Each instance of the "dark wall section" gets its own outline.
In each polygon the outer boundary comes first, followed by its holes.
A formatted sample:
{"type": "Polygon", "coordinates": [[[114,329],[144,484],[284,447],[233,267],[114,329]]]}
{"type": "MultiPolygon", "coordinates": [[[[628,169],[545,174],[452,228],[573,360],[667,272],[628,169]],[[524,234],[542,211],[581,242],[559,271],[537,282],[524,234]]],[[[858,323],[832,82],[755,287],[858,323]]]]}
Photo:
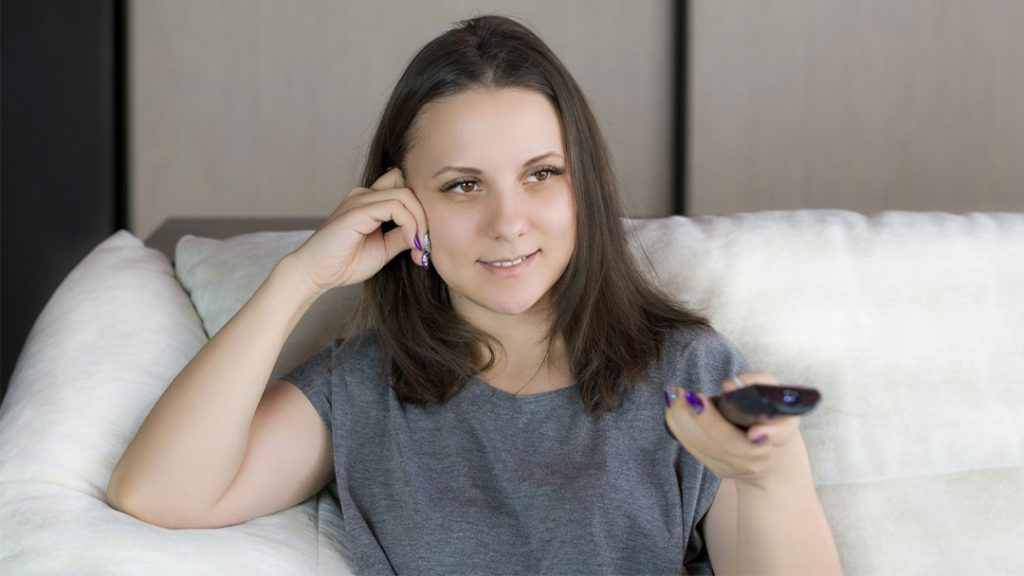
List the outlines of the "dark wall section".
{"type": "Polygon", "coordinates": [[[4,394],[30,328],[57,286],[90,250],[125,224],[124,133],[123,100],[124,88],[123,61],[118,55],[123,36],[124,3],[113,0],[3,0],[0,9],[2,28],[2,132],[0,151],[2,166],[2,223],[0,293],[2,297],[2,376],[0,396],[4,394]]]}
{"type": "Polygon", "coordinates": [[[689,88],[688,78],[689,74],[689,0],[680,0],[674,3],[674,43],[673,47],[674,59],[673,100],[673,158],[675,158],[673,175],[674,189],[674,215],[687,216],[688,209],[686,184],[688,173],[687,159],[688,155],[687,143],[688,139],[688,110],[689,88]]]}

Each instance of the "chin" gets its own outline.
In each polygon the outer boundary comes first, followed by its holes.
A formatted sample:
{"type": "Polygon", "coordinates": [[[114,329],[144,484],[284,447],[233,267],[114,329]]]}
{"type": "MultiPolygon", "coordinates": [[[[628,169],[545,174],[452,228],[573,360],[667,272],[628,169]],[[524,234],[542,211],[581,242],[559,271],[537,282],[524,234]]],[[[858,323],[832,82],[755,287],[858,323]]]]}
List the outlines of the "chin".
{"type": "Polygon", "coordinates": [[[484,306],[497,313],[514,316],[529,312],[536,307],[540,299],[540,295],[532,295],[516,294],[516,295],[503,298],[499,295],[498,296],[492,295],[480,302],[484,306]]]}

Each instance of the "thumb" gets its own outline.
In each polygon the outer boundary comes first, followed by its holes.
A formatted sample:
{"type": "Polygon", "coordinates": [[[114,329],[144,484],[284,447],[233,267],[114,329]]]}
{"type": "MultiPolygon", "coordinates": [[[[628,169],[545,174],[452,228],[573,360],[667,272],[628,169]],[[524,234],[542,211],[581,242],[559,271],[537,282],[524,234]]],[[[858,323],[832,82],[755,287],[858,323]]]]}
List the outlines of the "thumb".
{"type": "Polygon", "coordinates": [[[728,393],[739,389],[748,385],[748,384],[743,381],[738,373],[731,378],[723,381],[722,386],[723,393],[728,393]]]}

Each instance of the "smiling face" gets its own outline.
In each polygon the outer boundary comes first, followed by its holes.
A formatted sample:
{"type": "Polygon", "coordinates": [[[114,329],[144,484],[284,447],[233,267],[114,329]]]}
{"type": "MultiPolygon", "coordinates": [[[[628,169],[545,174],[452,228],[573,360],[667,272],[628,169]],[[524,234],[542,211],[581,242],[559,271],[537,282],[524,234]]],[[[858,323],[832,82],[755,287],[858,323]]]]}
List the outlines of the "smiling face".
{"type": "Polygon", "coordinates": [[[575,245],[576,209],[557,112],[544,95],[528,89],[473,89],[425,106],[414,121],[411,146],[405,159],[405,182],[415,193],[426,213],[431,244],[431,264],[447,285],[455,311],[478,327],[492,326],[506,315],[547,314],[548,292],[569,264],[575,245]]]}

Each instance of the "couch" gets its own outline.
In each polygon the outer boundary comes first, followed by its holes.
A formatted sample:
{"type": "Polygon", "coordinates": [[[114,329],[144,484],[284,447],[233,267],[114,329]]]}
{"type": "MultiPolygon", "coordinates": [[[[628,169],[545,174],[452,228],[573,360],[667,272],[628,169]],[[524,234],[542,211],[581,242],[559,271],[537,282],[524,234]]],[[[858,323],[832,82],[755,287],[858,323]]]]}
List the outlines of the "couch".
{"type": "MultiPolygon", "coordinates": [[[[781,382],[817,387],[823,395],[819,407],[800,421],[818,492],[832,527],[846,574],[1024,574],[1024,229],[1024,213],[885,212],[869,215],[839,210],[796,210],[626,220],[633,251],[659,286],[709,315],[717,329],[735,342],[757,370],[773,372],[781,382]]],[[[279,259],[302,243],[313,230],[246,233],[222,240],[185,234],[177,243],[173,261],[123,229],[96,246],[65,278],[35,322],[17,364],[0,415],[0,574],[245,574],[350,574],[343,524],[334,484],[294,508],[222,529],[171,530],[149,525],[107,506],[104,493],[110,473],[146,415],[176,374],[249,298],[279,259]]],[[[268,383],[348,329],[359,299],[359,285],[329,291],[310,308],[284,346],[268,383]]]]}

